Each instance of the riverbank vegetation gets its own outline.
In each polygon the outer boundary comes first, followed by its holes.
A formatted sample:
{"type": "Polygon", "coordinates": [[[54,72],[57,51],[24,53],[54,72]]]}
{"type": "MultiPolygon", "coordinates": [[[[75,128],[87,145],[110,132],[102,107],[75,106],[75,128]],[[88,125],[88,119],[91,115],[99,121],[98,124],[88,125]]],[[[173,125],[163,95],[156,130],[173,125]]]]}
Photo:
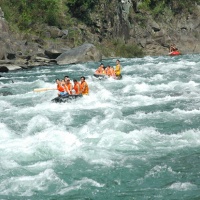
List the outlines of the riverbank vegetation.
{"type": "MultiPolygon", "coordinates": [[[[118,40],[119,36],[113,36],[112,41],[110,38],[115,34],[110,34],[103,25],[106,21],[103,16],[108,14],[104,13],[104,9],[110,5],[114,5],[112,1],[104,0],[42,0],[38,1],[34,0],[1,0],[1,7],[5,15],[6,20],[7,20],[14,31],[21,31],[33,34],[33,33],[38,34],[42,32],[40,30],[43,24],[50,26],[55,26],[61,29],[74,30],[68,33],[77,31],[79,34],[75,37],[73,33],[73,46],[79,45],[86,40],[79,38],[79,35],[84,35],[89,32],[91,33],[86,37],[91,37],[92,34],[98,34],[99,30],[99,39],[94,39],[93,43],[97,44],[101,49],[108,49],[108,51],[103,50],[106,55],[112,54],[109,51],[115,51],[115,54],[119,56],[129,57],[133,56],[144,55],[141,49],[135,43],[128,44],[124,39],[118,40]],[[97,26],[96,18],[92,18],[92,15],[97,15],[101,17],[97,26]],[[84,26],[88,30],[83,30],[80,26],[84,26]],[[101,42],[103,43],[103,47],[101,47],[101,42]],[[103,30],[105,33],[101,34],[103,30]],[[102,7],[102,9],[96,9],[102,7]],[[100,30],[99,26],[102,26],[100,30]]],[[[167,10],[171,12],[174,15],[181,12],[192,12],[193,7],[200,4],[200,0],[190,0],[192,1],[184,0],[142,0],[140,1],[134,0],[135,9],[134,7],[135,13],[133,17],[135,21],[145,28],[146,19],[145,12],[149,12],[152,16],[157,17],[167,10]]],[[[109,13],[116,14],[114,10],[109,13]]],[[[118,4],[122,1],[118,0],[118,4]]],[[[43,39],[46,36],[42,35],[43,39]]],[[[68,37],[70,37],[69,33],[68,37]]]]}
{"type": "MultiPolygon", "coordinates": [[[[92,20],[89,14],[91,12],[94,10],[95,5],[103,3],[110,4],[105,0],[42,0],[38,1],[30,0],[1,0],[1,6],[4,12],[6,20],[11,23],[16,25],[22,30],[30,29],[33,24],[42,23],[47,23],[48,25],[61,27],[67,25],[73,24],[78,21],[83,22],[88,25],[92,23],[92,20]]],[[[138,9],[149,11],[155,15],[162,12],[165,8],[171,9],[174,14],[185,11],[186,10],[190,11],[195,5],[200,4],[200,0],[190,0],[192,1],[184,0],[142,0],[138,5],[138,9]]]]}
{"type": "Polygon", "coordinates": [[[139,8],[142,9],[150,11],[154,15],[159,13],[161,14],[164,9],[169,9],[175,14],[185,11],[191,12],[194,7],[198,4],[200,4],[200,0],[190,0],[192,1],[184,0],[161,0],[163,1],[157,0],[142,0],[140,3],[139,8]]]}

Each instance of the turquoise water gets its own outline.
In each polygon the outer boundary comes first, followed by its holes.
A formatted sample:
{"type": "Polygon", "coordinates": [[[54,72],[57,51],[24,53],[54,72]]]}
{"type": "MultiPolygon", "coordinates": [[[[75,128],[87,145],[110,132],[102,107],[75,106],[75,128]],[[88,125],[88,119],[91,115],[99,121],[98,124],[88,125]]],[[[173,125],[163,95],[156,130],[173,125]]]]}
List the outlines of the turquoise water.
{"type": "MultiPolygon", "coordinates": [[[[104,80],[97,80],[91,76],[99,63],[88,63],[73,65],[41,67],[4,74],[4,78],[0,78],[0,92],[9,91],[14,95],[0,96],[0,181],[0,199],[32,199],[113,200],[121,199],[126,200],[156,200],[160,199],[173,200],[200,200],[200,96],[200,54],[171,57],[166,56],[160,57],[151,57],[127,59],[121,59],[123,79],[119,80],[108,79],[104,80]],[[52,103],[51,99],[56,97],[57,91],[50,91],[38,93],[32,91],[36,88],[49,88],[56,87],[54,80],[67,75],[79,79],[83,74],[90,87],[90,95],[70,102],[60,104],[52,103]]],[[[115,59],[103,60],[105,65],[115,65],[115,59]]]]}

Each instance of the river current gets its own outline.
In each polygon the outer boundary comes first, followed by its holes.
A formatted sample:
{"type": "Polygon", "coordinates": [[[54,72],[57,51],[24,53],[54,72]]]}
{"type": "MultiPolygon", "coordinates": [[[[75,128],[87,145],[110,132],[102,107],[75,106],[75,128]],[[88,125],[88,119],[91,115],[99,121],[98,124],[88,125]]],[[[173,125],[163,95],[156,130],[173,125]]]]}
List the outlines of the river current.
{"type": "MultiPolygon", "coordinates": [[[[120,59],[122,67],[122,80],[106,79],[101,80],[95,79],[92,75],[100,63],[91,62],[71,65],[35,67],[31,69],[12,72],[3,75],[0,79],[0,92],[9,91],[12,95],[0,96],[0,199],[40,199],[101,200],[200,200],[200,54],[171,57],[167,56],[124,59],[120,59]],[[57,96],[57,91],[34,92],[34,88],[56,88],[55,79],[58,78],[62,79],[66,75],[78,79],[84,75],[90,88],[90,95],[64,103],[54,103],[50,101],[57,96]]],[[[102,60],[105,65],[114,66],[116,59],[102,60]]]]}

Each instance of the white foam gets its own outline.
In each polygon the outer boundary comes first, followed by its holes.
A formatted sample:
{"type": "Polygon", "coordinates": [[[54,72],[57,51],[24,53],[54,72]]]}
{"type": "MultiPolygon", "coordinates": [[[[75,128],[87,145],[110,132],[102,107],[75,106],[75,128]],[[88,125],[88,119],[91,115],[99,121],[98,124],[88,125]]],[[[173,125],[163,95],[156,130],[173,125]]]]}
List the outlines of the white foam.
{"type": "Polygon", "coordinates": [[[58,194],[63,195],[73,190],[79,190],[83,188],[92,187],[90,186],[98,188],[104,187],[104,184],[101,184],[96,181],[93,180],[86,177],[82,178],[81,180],[75,181],[74,182],[72,185],[72,186],[62,189],[58,194]]]}
{"type": "Polygon", "coordinates": [[[11,137],[12,139],[13,132],[10,130],[9,129],[6,124],[2,123],[0,123],[0,133],[1,137],[0,138],[0,143],[1,141],[0,146],[2,142],[9,140],[11,137]]]}
{"type": "MultiPolygon", "coordinates": [[[[75,159],[80,159],[92,166],[104,169],[112,169],[118,166],[133,169],[135,161],[150,161],[155,158],[159,158],[175,151],[187,150],[200,147],[200,132],[198,127],[193,129],[189,125],[187,129],[180,128],[179,132],[169,129],[167,134],[163,130],[166,123],[174,122],[192,125],[194,119],[198,119],[200,104],[198,100],[199,84],[194,78],[198,78],[197,68],[192,62],[184,63],[173,58],[169,61],[169,57],[144,57],[146,58],[121,59],[123,70],[123,79],[118,81],[111,79],[103,81],[94,81],[90,78],[86,79],[90,88],[90,94],[74,101],[60,104],[52,103],[51,100],[57,96],[57,91],[50,91],[38,93],[33,92],[33,88],[51,88],[57,86],[52,80],[53,75],[60,76],[68,72],[73,72],[75,68],[77,73],[89,75],[93,73],[93,68],[84,69],[88,64],[71,65],[50,69],[43,68],[27,74],[35,81],[23,81],[23,77],[19,75],[19,81],[14,84],[14,88],[19,91],[14,95],[0,98],[2,121],[0,125],[1,138],[0,139],[1,173],[3,177],[0,184],[0,195],[19,195],[31,196],[39,192],[51,194],[65,194],[70,191],[91,187],[102,188],[105,184],[84,176],[74,181],[70,186],[57,175],[55,171],[62,164],[68,171],[68,166],[76,167],[75,159]],[[157,129],[157,122],[163,128],[157,129]],[[187,71],[190,66],[194,72],[187,71]],[[165,107],[172,104],[169,110],[165,107]],[[186,73],[189,77],[181,77],[186,73]],[[11,118],[14,123],[10,123],[11,118]],[[15,123],[20,125],[15,127],[15,123]]],[[[155,166],[144,174],[148,177],[158,177],[161,173],[175,174],[175,169],[166,164],[155,166]]],[[[182,183],[176,182],[167,189],[184,190],[195,188],[190,182],[182,183]]],[[[114,58],[109,62],[115,62],[114,58]]]]}
{"type": "Polygon", "coordinates": [[[148,178],[152,178],[156,177],[159,178],[163,173],[172,174],[170,175],[175,176],[177,173],[178,175],[178,173],[172,170],[172,168],[166,165],[160,166],[162,165],[157,165],[153,167],[149,172],[145,174],[145,179],[148,178]]]}
{"type": "Polygon", "coordinates": [[[25,132],[27,135],[31,135],[35,133],[41,132],[41,131],[51,127],[53,125],[51,121],[50,123],[50,120],[45,116],[37,115],[33,117],[28,123],[27,130],[25,132]]]}
{"type": "Polygon", "coordinates": [[[181,191],[194,190],[195,189],[196,191],[197,187],[196,185],[189,182],[183,182],[185,183],[177,182],[175,183],[174,183],[170,186],[167,188],[169,189],[181,191]]]}
{"type": "Polygon", "coordinates": [[[36,192],[44,192],[48,191],[52,194],[57,193],[57,190],[68,186],[68,184],[62,180],[56,175],[52,169],[46,169],[45,171],[38,174],[39,175],[28,176],[24,176],[8,178],[1,182],[0,185],[0,194],[3,195],[30,196],[31,196],[38,193],[36,192]],[[49,191],[49,187],[50,185],[55,189],[51,189],[51,191],[49,191]]]}

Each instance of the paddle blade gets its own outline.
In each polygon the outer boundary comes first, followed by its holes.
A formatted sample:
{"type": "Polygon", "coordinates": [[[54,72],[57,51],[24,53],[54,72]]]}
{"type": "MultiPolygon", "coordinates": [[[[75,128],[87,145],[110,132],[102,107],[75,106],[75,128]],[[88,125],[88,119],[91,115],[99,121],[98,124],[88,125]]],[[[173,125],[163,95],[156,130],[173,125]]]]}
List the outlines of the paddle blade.
{"type": "Polygon", "coordinates": [[[38,88],[33,90],[35,91],[33,92],[43,92],[49,90],[57,90],[54,88],[38,88]]]}

